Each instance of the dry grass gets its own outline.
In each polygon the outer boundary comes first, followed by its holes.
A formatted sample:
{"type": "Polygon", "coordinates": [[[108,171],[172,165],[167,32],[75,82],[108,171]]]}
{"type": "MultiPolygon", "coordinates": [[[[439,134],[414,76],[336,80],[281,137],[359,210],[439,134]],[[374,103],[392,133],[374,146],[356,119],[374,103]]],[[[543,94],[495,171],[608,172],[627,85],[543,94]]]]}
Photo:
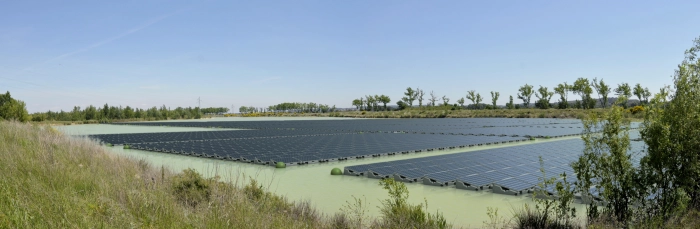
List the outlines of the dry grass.
{"type": "Polygon", "coordinates": [[[13,122],[0,122],[0,221],[0,228],[132,228],[136,227],[177,228],[331,228],[330,221],[312,208],[308,202],[295,203],[263,191],[261,198],[254,199],[243,189],[238,189],[232,184],[209,179],[203,180],[208,183],[209,197],[196,205],[184,203],[175,193],[175,183],[182,174],[174,174],[164,169],[154,168],[143,161],[137,161],[110,154],[93,142],[83,139],[69,138],[45,126],[30,125],[13,122]]]}
{"type": "MultiPolygon", "coordinates": [[[[0,124],[0,228],[406,228],[391,224],[383,216],[382,220],[363,217],[355,220],[342,212],[328,215],[318,212],[309,201],[293,202],[272,193],[252,179],[239,179],[222,182],[218,177],[204,178],[193,170],[188,169],[180,173],[173,173],[163,168],[155,168],[142,160],[135,160],[109,153],[95,142],[86,139],[68,137],[46,125],[36,125],[5,121],[0,124]]],[[[404,224],[411,228],[430,228],[416,221],[416,224],[404,224]]]]}

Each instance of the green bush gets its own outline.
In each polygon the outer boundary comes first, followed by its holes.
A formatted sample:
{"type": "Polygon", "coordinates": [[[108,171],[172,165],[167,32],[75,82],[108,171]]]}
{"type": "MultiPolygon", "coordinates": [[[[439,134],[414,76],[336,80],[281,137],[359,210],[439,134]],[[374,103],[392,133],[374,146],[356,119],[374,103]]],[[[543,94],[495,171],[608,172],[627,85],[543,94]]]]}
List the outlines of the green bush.
{"type": "Polygon", "coordinates": [[[426,212],[427,210],[427,201],[423,204],[413,205],[407,202],[409,194],[405,184],[396,181],[392,178],[380,180],[380,184],[384,189],[388,191],[390,198],[382,201],[382,205],[380,208],[382,215],[382,220],[380,223],[380,228],[449,228],[446,220],[439,211],[434,215],[426,212]]]}
{"type": "Polygon", "coordinates": [[[263,186],[259,184],[256,180],[251,178],[250,183],[245,186],[243,190],[244,190],[244,192],[250,199],[254,200],[258,200],[262,199],[265,195],[266,193],[263,188],[263,186]]]}
{"type": "Polygon", "coordinates": [[[194,207],[201,203],[209,201],[211,194],[211,188],[210,188],[212,180],[208,179],[204,179],[199,173],[192,169],[185,169],[182,174],[175,175],[172,180],[171,186],[172,184],[173,193],[178,200],[184,204],[194,207]]]}

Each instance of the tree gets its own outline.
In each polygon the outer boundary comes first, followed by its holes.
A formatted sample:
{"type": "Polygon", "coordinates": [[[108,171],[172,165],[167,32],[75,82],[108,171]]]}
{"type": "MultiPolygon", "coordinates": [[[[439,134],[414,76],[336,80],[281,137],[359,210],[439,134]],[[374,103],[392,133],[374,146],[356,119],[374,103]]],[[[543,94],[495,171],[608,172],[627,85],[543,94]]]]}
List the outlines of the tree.
{"type": "Polygon", "coordinates": [[[461,106],[459,107],[464,107],[465,99],[463,97],[459,99],[458,98],[457,103],[461,106]]]}
{"type": "Polygon", "coordinates": [[[562,83],[564,84],[558,84],[558,86],[554,88],[555,93],[559,94],[561,96],[559,104],[559,109],[565,109],[569,107],[568,98],[568,94],[571,90],[572,86],[570,84],[569,86],[567,82],[562,83]]]}
{"type": "Polygon", "coordinates": [[[617,97],[618,95],[618,99],[617,103],[621,104],[624,108],[627,108],[627,102],[629,98],[632,94],[631,89],[628,83],[621,83],[623,84],[618,84],[618,86],[615,90],[617,97]]]}
{"type": "Polygon", "coordinates": [[[492,103],[493,110],[494,109],[498,108],[497,107],[496,103],[497,103],[498,98],[500,97],[500,93],[498,92],[491,91],[492,103]]]}
{"type": "Polygon", "coordinates": [[[648,88],[645,88],[643,93],[642,95],[644,99],[644,103],[647,104],[649,103],[649,98],[651,95],[651,93],[648,88]]]}
{"type": "Polygon", "coordinates": [[[610,85],[605,84],[602,78],[598,83],[597,78],[594,78],[593,82],[593,86],[598,94],[599,95],[599,99],[601,103],[603,108],[607,108],[608,98],[608,94],[609,94],[611,90],[609,86],[610,85]]]}
{"type": "Polygon", "coordinates": [[[352,105],[355,106],[357,106],[355,107],[359,110],[361,110],[362,105],[363,103],[361,99],[355,99],[352,101],[352,105]]]}
{"type": "Polygon", "coordinates": [[[449,104],[450,99],[445,96],[442,97],[443,105],[444,106],[448,106],[449,104]]]}
{"type": "Polygon", "coordinates": [[[514,105],[513,97],[514,96],[510,95],[509,101],[506,105],[507,109],[513,109],[515,108],[514,105]]]}
{"type": "Polygon", "coordinates": [[[530,103],[531,97],[534,92],[533,90],[533,86],[526,84],[525,85],[520,87],[519,92],[517,95],[519,99],[523,100],[524,105],[527,109],[528,108],[530,103]]]}
{"type": "Polygon", "coordinates": [[[359,98],[360,102],[361,106],[360,105],[360,110],[367,110],[365,106],[364,108],[365,100],[361,97],[359,98]]]}
{"type": "MultiPolygon", "coordinates": [[[[642,185],[638,185],[640,180],[638,176],[639,172],[632,164],[630,150],[630,141],[628,133],[630,128],[629,122],[624,122],[622,115],[623,109],[614,105],[608,113],[599,118],[594,112],[588,118],[583,120],[584,124],[584,139],[585,147],[583,153],[572,165],[577,177],[577,191],[590,201],[594,198],[588,189],[593,186],[606,203],[604,212],[609,214],[620,222],[628,222],[632,212],[631,205],[641,199],[641,191],[647,189],[642,185]]],[[[597,208],[592,202],[588,209],[589,219],[595,218],[597,214],[597,208]]]]}
{"type": "Polygon", "coordinates": [[[405,109],[408,106],[401,100],[397,102],[398,109],[401,110],[405,109]]]}
{"type": "Polygon", "coordinates": [[[430,104],[431,106],[435,106],[435,102],[436,103],[438,99],[436,95],[435,95],[433,91],[431,91],[430,94],[431,98],[430,99],[430,104]]]}
{"type": "Polygon", "coordinates": [[[700,112],[700,106],[696,105],[700,98],[700,60],[696,57],[700,49],[700,36],[694,42],[694,46],[685,51],[685,58],[675,71],[673,78],[673,91],[668,88],[663,88],[652,99],[645,110],[645,119],[640,132],[643,140],[647,146],[647,155],[641,159],[641,166],[648,176],[649,185],[657,186],[654,190],[655,207],[665,219],[686,206],[697,209],[700,205],[700,155],[696,149],[700,149],[700,128],[698,128],[700,112]]]}
{"type": "Polygon", "coordinates": [[[633,89],[633,93],[638,99],[641,105],[643,103],[643,99],[645,91],[645,89],[641,87],[641,86],[638,82],[633,89]]]}
{"type": "Polygon", "coordinates": [[[366,94],[365,99],[367,106],[367,110],[375,111],[378,102],[377,101],[377,96],[367,95],[366,94]]]}
{"type": "Polygon", "coordinates": [[[472,90],[468,91],[468,92],[466,96],[467,99],[471,101],[474,107],[476,106],[477,102],[477,96],[476,96],[477,94],[475,90],[472,90]]]}
{"type": "Polygon", "coordinates": [[[85,119],[88,120],[96,120],[97,118],[97,111],[95,107],[91,105],[89,105],[85,110],[85,119]]]}
{"type": "Polygon", "coordinates": [[[480,108],[479,103],[480,105],[483,100],[482,96],[478,93],[476,95],[476,104],[478,110],[479,106],[480,108]]]}
{"type": "Polygon", "coordinates": [[[423,98],[425,93],[424,92],[422,89],[417,88],[417,93],[419,105],[419,107],[422,107],[424,98],[423,98]]]}
{"type": "Polygon", "coordinates": [[[26,105],[23,101],[17,100],[11,97],[11,95],[8,90],[4,95],[0,93],[0,119],[11,120],[16,120],[22,122],[26,122],[30,120],[29,115],[26,109],[26,105]]]}
{"type": "Polygon", "coordinates": [[[589,109],[594,107],[595,103],[595,102],[591,97],[592,92],[593,94],[593,89],[590,84],[589,80],[586,78],[578,78],[574,83],[574,84],[572,88],[572,92],[581,96],[581,104],[583,109],[589,109]]]}
{"type": "Polygon", "coordinates": [[[554,92],[548,91],[548,88],[540,85],[539,89],[538,90],[538,94],[535,94],[538,99],[537,103],[536,101],[536,106],[542,109],[548,109],[551,98],[554,94],[554,92]]]}
{"type": "Polygon", "coordinates": [[[408,87],[404,93],[405,97],[402,98],[402,102],[403,101],[410,107],[414,106],[413,105],[414,100],[415,101],[418,94],[418,92],[414,90],[410,87],[408,87]]]}
{"type": "Polygon", "coordinates": [[[385,95],[380,95],[378,99],[381,103],[383,103],[384,110],[386,111],[387,109],[387,104],[391,102],[391,100],[389,96],[385,95]]]}

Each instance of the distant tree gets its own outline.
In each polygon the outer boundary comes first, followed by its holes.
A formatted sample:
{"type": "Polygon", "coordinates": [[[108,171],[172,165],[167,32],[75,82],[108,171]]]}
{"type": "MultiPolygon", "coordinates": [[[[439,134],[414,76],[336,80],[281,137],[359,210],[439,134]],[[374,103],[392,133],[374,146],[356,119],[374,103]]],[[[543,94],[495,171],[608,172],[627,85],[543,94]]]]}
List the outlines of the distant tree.
{"type": "Polygon", "coordinates": [[[637,97],[641,105],[644,101],[643,99],[644,97],[645,89],[641,87],[641,86],[638,82],[633,89],[633,94],[637,97]]]}
{"type": "Polygon", "coordinates": [[[539,89],[538,90],[538,94],[535,94],[538,99],[536,103],[537,107],[541,108],[542,109],[548,109],[551,98],[554,94],[554,92],[550,91],[548,91],[548,88],[540,85],[539,89]]]}
{"type": "Polygon", "coordinates": [[[497,107],[496,103],[497,103],[498,98],[500,97],[500,93],[498,92],[491,91],[492,103],[493,110],[494,109],[498,108],[497,107]]]}
{"type": "Polygon", "coordinates": [[[533,90],[533,86],[526,84],[525,85],[520,87],[518,95],[517,95],[519,99],[523,100],[523,101],[525,108],[528,108],[530,103],[531,97],[534,92],[533,90]]]}
{"type": "Polygon", "coordinates": [[[592,107],[595,105],[595,101],[591,98],[591,94],[593,93],[593,89],[590,84],[589,80],[586,78],[578,78],[574,83],[572,90],[575,94],[579,94],[581,97],[581,108],[586,109],[594,108],[592,107]],[[592,105],[590,104],[593,103],[592,105]]]}
{"type": "Polygon", "coordinates": [[[407,108],[407,104],[403,101],[401,100],[397,102],[398,109],[401,110],[405,109],[407,108]]]}
{"type": "Polygon", "coordinates": [[[410,107],[414,106],[413,105],[414,100],[415,101],[418,94],[418,92],[414,90],[410,87],[408,87],[404,93],[405,97],[402,98],[402,102],[403,101],[410,107]]]}
{"type": "Polygon", "coordinates": [[[380,95],[378,99],[381,103],[383,103],[384,110],[386,111],[387,109],[387,104],[391,102],[391,100],[389,96],[385,95],[380,95]]]}
{"type": "Polygon", "coordinates": [[[649,98],[651,95],[651,93],[648,88],[645,88],[643,93],[642,95],[644,99],[644,103],[647,104],[649,103],[649,98]]]}
{"type": "Polygon", "coordinates": [[[602,78],[598,83],[597,78],[594,78],[593,82],[593,86],[597,92],[599,96],[599,99],[601,103],[603,108],[607,108],[608,99],[608,95],[611,91],[611,89],[608,85],[604,83],[604,82],[602,78]]]}
{"type": "Polygon", "coordinates": [[[511,94],[509,97],[509,101],[506,105],[506,108],[509,109],[513,109],[515,108],[514,104],[513,97],[511,94]]]}
{"type": "Polygon", "coordinates": [[[103,117],[107,119],[111,117],[110,112],[109,114],[110,108],[107,103],[105,103],[102,110],[103,116],[103,117]]]}
{"type": "Polygon", "coordinates": [[[422,107],[425,93],[424,92],[422,89],[417,88],[417,96],[419,104],[419,107],[422,107]]]}
{"type": "Polygon", "coordinates": [[[476,96],[477,94],[475,90],[471,90],[467,92],[466,99],[470,100],[472,102],[473,106],[475,106],[477,102],[476,100],[477,98],[476,96]]]}
{"type": "Polygon", "coordinates": [[[352,105],[354,106],[359,110],[361,110],[362,104],[363,106],[363,101],[360,99],[355,99],[352,101],[352,105]]]}
{"type": "Polygon", "coordinates": [[[628,83],[621,83],[623,84],[618,84],[618,86],[615,90],[616,94],[618,97],[618,101],[615,102],[619,104],[625,108],[627,108],[627,102],[629,98],[632,94],[631,92],[631,88],[628,83]]]}
{"type": "Polygon", "coordinates": [[[458,98],[457,103],[461,106],[459,107],[464,107],[465,99],[463,97],[459,99],[458,98]]]}
{"type": "Polygon", "coordinates": [[[364,110],[371,111],[373,110],[372,103],[373,105],[373,98],[374,100],[373,96],[366,95],[364,99],[365,103],[365,105],[366,109],[364,110]]]}
{"type": "Polygon", "coordinates": [[[569,86],[567,82],[562,83],[564,84],[558,84],[558,86],[554,88],[555,92],[556,93],[560,95],[559,109],[565,109],[569,107],[568,100],[568,94],[571,90],[572,86],[570,84],[569,86]]]}
{"type": "Polygon", "coordinates": [[[11,97],[11,95],[8,90],[4,95],[0,93],[0,120],[4,119],[5,120],[16,120],[22,122],[26,122],[30,120],[29,114],[26,109],[26,105],[23,101],[17,100],[11,97]]]}
{"type": "Polygon", "coordinates": [[[88,120],[96,120],[97,118],[97,112],[96,108],[92,105],[89,105],[85,110],[85,119],[88,120]]]}
{"type": "Polygon", "coordinates": [[[363,97],[361,97],[359,98],[362,105],[360,106],[360,110],[367,110],[367,108],[363,105],[365,105],[365,101],[363,97]]]}
{"type": "Polygon", "coordinates": [[[430,94],[431,98],[430,99],[430,104],[431,106],[435,106],[436,103],[438,99],[436,95],[435,95],[433,91],[431,91],[430,94]]]}
{"type": "Polygon", "coordinates": [[[448,106],[449,104],[450,99],[445,96],[442,97],[443,105],[444,106],[448,106]]]}
{"type": "Polygon", "coordinates": [[[478,110],[480,108],[479,103],[480,105],[483,100],[483,98],[478,92],[476,95],[476,105],[478,110]]]}

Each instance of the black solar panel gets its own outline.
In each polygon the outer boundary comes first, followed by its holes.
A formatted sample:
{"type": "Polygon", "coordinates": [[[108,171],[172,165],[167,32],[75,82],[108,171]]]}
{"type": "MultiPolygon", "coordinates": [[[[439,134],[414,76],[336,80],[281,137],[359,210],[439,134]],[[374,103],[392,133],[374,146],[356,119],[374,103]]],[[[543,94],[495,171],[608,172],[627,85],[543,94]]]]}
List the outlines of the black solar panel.
{"type": "MultiPolygon", "coordinates": [[[[345,167],[347,174],[360,174],[366,171],[375,171],[375,168],[386,168],[380,171],[382,175],[416,178],[424,177],[424,184],[434,185],[438,184],[443,186],[452,183],[456,183],[458,188],[473,189],[482,189],[490,186],[495,192],[507,194],[520,194],[531,191],[540,181],[542,174],[540,170],[539,157],[543,156],[543,164],[548,177],[554,177],[564,173],[568,175],[570,181],[574,170],[568,165],[577,159],[584,149],[584,145],[581,139],[565,140],[484,150],[469,152],[393,161],[345,167]]],[[[638,152],[643,149],[643,143],[632,142],[632,152],[638,152]]]]}

